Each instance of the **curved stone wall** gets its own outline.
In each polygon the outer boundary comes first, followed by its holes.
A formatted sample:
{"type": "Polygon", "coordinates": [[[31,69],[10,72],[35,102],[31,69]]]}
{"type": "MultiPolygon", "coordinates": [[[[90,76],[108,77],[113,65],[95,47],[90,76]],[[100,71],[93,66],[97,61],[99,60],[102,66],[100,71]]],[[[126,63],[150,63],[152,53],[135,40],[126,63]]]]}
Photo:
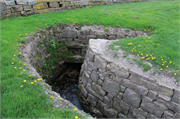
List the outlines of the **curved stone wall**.
{"type": "Polygon", "coordinates": [[[146,1],[148,0],[0,0],[0,11],[1,19],[4,19],[8,17],[10,18],[15,17],[22,16],[26,16],[36,14],[40,14],[52,12],[60,12],[63,10],[67,10],[79,8],[91,6],[100,5],[100,4],[102,5],[116,3],[136,2],[146,1]]]}
{"type": "MultiPolygon", "coordinates": [[[[144,76],[135,71],[138,69],[133,70],[131,66],[130,67],[126,67],[123,60],[113,58],[108,54],[112,53],[108,50],[109,43],[110,45],[112,41],[105,40],[101,39],[91,39],[89,42],[89,47],[86,53],[85,59],[80,73],[79,83],[81,86],[79,94],[80,100],[83,104],[85,108],[86,108],[99,117],[107,116],[109,118],[128,118],[180,118],[180,97],[179,99],[180,91],[180,87],[175,84],[175,82],[173,87],[168,83],[164,84],[153,77],[144,76]]],[[[165,77],[169,80],[172,79],[169,77],[165,77]]],[[[123,55],[122,51],[119,55],[123,55]]],[[[155,78],[160,78],[159,76],[155,78]]]]}

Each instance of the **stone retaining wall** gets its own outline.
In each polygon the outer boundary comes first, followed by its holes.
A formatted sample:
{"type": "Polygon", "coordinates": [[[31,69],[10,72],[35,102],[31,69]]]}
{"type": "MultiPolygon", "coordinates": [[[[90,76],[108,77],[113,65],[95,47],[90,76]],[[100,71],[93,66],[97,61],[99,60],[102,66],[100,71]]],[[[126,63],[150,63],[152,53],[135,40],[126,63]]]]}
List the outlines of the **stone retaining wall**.
{"type": "Polygon", "coordinates": [[[1,19],[4,19],[8,17],[10,18],[15,17],[22,16],[26,16],[36,14],[40,14],[52,12],[60,12],[63,10],[67,10],[79,8],[91,6],[100,5],[100,4],[102,5],[116,3],[120,3],[133,2],[148,1],[146,0],[1,0],[0,3],[0,13],[1,19]]]}
{"type": "MultiPolygon", "coordinates": [[[[56,27],[52,27],[38,31],[37,34],[31,35],[25,38],[28,40],[28,41],[31,47],[29,49],[30,51],[28,55],[27,53],[29,60],[30,64],[33,66],[42,77],[47,73],[43,67],[43,66],[50,55],[52,55],[47,52],[47,47],[45,47],[44,43],[48,41],[50,46],[51,44],[50,40],[51,41],[55,41],[57,45],[57,43],[64,43],[70,52],[71,50],[73,54],[73,55],[71,59],[61,60],[58,61],[56,67],[58,69],[54,69],[53,73],[48,77],[56,77],[62,69],[60,68],[63,68],[62,65],[64,62],[73,63],[83,63],[85,54],[88,47],[89,41],[89,39],[97,39],[99,38],[113,40],[117,38],[119,39],[127,37],[136,37],[140,35],[143,37],[143,36],[148,35],[148,34],[141,31],[137,31],[129,29],[119,28],[110,28],[112,27],[107,28],[102,26],[92,25],[94,26],[87,26],[85,25],[81,27],[78,25],[72,26],[74,25],[65,26],[67,25],[59,25],[56,27]],[[105,32],[105,28],[109,30],[109,32],[105,32]]],[[[52,68],[50,67],[46,66],[49,68],[52,68]]]]}
{"type": "Polygon", "coordinates": [[[134,72],[130,69],[126,67],[120,65],[116,62],[110,61],[107,57],[107,48],[103,45],[113,41],[109,41],[100,39],[91,39],[89,43],[89,47],[86,53],[85,59],[80,73],[79,83],[81,87],[79,94],[80,100],[86,108],[99,117],[103,117],[103,114],[109,118],[128,118],[180,118],[180,97],[179,99],[180,92],[179,88],[174,88],[161,85],[151,79],[134,72]]]}

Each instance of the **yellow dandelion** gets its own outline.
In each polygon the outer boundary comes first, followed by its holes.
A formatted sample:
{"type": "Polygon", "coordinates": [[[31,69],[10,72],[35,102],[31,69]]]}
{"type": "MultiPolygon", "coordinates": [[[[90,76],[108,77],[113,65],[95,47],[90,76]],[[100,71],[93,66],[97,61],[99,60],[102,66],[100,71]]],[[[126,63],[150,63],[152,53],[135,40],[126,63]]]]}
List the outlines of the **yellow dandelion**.
{"type": "Polygon", "coordinates": [[[79,118],[77,117],[79,116],[75,116],[75,119],[79,118]]]}
{"type": "Polygon", "coordinates": [[[161,68],[160,70],[162,71],[164,69],[161,68]]]}
{"type": "Polygon", "coordinates": [[[161,65],[164,66],[164,64],[161,65]]]}
{"type": "Polygon", "coordinates": [[[146,31],[146,29],[143,30],[146,31]]]}
{"type": "Polygon", "coordinates": [[[176,71],[179,72],[179,70],[176,71]]]}
{"type": "Polygon", "coordinates": [[[144,53],[141,53],[141,57],[143,54],[144,53]]]}
{"type": "Polygon", "coordinates": [[[126,48],[127,48],[127,47],[126,46],[126,48]]]}
{"type": "Polygon", "coordinates": [[[167,66],[166,66],[167,68],[169,67],[167,66]]]}
{"type": "Polygon", "coordinates": [[[21,63],[21,61],[18,62],[21,63]]]}
{"type": "Polygon", "coordinates": [[[34,82],[31,82],[31,84],[34,84],[34,82]]]}
{"type": "Polygon", "coordinates": [[[21,36],[21,34],[18,35],[21,36]]]}
{"type": "Polygon", "coordinates": [[[31,77],[31,75],[28,76],[31,77]]]}
{"type": "Polygon", "coordinates": [[[23,69],[21,67],[18,69],[23,69]]]}
{"type": "Polygon", "coordinates": [[[14,56],[16,56],[15,53],[14,56]]]}
{"type": "Polygon", "coordinates": [[[148,57],[148,54],[146,54],[146,57],[148,57]]]}
{"type": "Polygon", "coordinates": [[[17,42],[17,39],[16,40],[17,42]]]}
{"type": "Polygon", "coordinates": [[[169,63],[171,64],[173,62],[170,61],[169,63]]]}
{"type": "Polygon", "coordinates": [[[23,65],[25,65],[24,63],[23,65]]]}
{"type": "Polygon", "coordinates": [[[28,33],[24,34],[27,35],[27,34],[28,33]]]}
{"type": "Polygon", "coordinates": [[[14,57],[13,60],[15,60],[14,57]]]}
{"type": "Polygon", "coordinates": [[[150,31],[149,29],[148,31],[150,31]]]}
{"type": "Polygon", "coordinates": [[[37,80],[39,81],[43,79],[39,78],[37,80]]]}
{"type": "Polygon", "coordinates": [[[22,45],[20,44],[19,44],[20,46],[22,45]]]}
{"type": "Polygon", "coordinates": [[[140,35],[139,35],[140,37],[142,36],[140,35]]]}
{"type": "Polygon", "coordinates": [[[62,98],[59,99],[62,100],[62,98]]]}
{"type": "Polygon", "coordinates": [[[139,56],[139,54],[136,55],[139,56]]]}
{"type": "Polygon", "coordinates": [[[21,52],[18,53],[21,54],[21,52]]]}
{"type": "Polygon", "coordinates": [[[16,69],[18,67],[13,67],[16,69]]]}
{"type": "Polygon", "coordinates": [[[141,53],[140,50],[139,53],[141,53]]]}
{"type": "Polygon", "coordinates": [[[26,80],[23,81],[26,82],[26,80]]]}
{"type": "Polygon", "coordinates": [[[168,71],[169,73],[171,72],[169,71],[168,71]]]}
{"type": "Polygon", "coordinates": [[[19,46],[18,43],[17,46],[19,46]]]}
{"type": "Polygon", "coordinates": [[[147,35],[144,36],[147,37],[147,35]]]}
{"type": "Polygon", "coordinates": [[[129,38],[128,35],[127,38],[129,38]]]}
{"type": "Polygon", "coordinates": [[[77,109],[78,108],[74,108],[75,112],[77,109]]]}
{"type": "Polygon", "coordinates": [[[11,63],[14,64],[14,62],[11,63]]]}
{"type": "Polygon", "coordinates": [[[138,45],[139,47],[141,46],[139,45],[138,45]]]}
{"type": "Polygon", "coordinates": [[[175,72],[174,75],[177,75],[175,72]]]}
{"type": "Polygon", "coordinates": [[[164,60],[162,59],[161,59],[162,61],[164,60]]]}
{"type": "Polygon", "coordinates": [[[47,25],[46,22],[45,25],[47,25]]]}
{"type": "Polygon", "coordinates": [[[144,57],[141,57],[141,59],[144,59],[144,57]]]}
{"type": "Polygon", "coordinates": [[[22,88],[23,86],[24,85],[19,86],[22,88]]]}
{"type": "Polygon", "coordinates": [[[17,52],[19,51],[17,50],[16,50],[17,52]]]}
{"type": "Polygon", "coordinates": [[[145,39],[144,37],[143,39],[145,39]]]}
{"type": "Polygon", "coordinates": [[[52,99],[55,97],[51,96],[52,99]]]}
{"type": "Polygon", "coordinates": [[[24,72],[26,71],[24,70],[23,70],[24,72]]]}
{"type": "Polygon", "coordinates": [[[37,81],[38,80],[33,81],[36,83],[37,81]]]}

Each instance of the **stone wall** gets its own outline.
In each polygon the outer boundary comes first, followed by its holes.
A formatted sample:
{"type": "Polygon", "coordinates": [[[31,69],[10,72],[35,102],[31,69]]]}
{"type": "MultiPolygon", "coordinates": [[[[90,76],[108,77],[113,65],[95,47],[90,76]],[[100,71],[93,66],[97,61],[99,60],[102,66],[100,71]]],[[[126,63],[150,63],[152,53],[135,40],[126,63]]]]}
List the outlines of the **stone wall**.
{"type": "MultiPolygon", "coordinates": [[[[74,26],[70,24],[71,25],[59,25],[56,27],[52,27],[45,29],[44,29],[37,31],[37,34],[31,35],[27,37],[26,38],[29,43],[30,48],[28,49],[30,50],[28,54],[27,53],[29,60],[30,64],[36,69],[39,74],[43,77],[47,74],[47,70],[42,66],[46,63],[47,64],[47,69],[52,70],[50,71],[54,72],[45,79],[51,78],[52,79],[56,77],[64,68],[63,66],[64,62],[73,63],[83,63],[84,59],[89,43],[89,39],[97,39],[99,38],[113,40],[118,38],[119,39],[127,37],[135,37],[141,35],[142,37],[148,34],[141,31],[137,31],[125,28],[110,28],[112,27],[107,28],[102,26],[92,25],[93,26],[89,26],[83,25],[85,26],[80,27],[80,25],[76,25],[74,26]],[[73,53],[72,57],[67,59],[61,58],[59,56],[58,62],[54,64],[57,68],[51,69],[52,68],[46,62],[47,60],[52,54],[47,53],[47,49],[54,41],[57,46],[60,42],[66,45],[67,49],[73,53]],[[105,32],[108,28],[109,32],[105,32]],[[45,44],[46,42],[48,45],[47,47],[45,44]]],[[[64,54],[67,52],[63,51],[57,51],[60,53],[64,54]]]]}
{"type": "Polygon", "coordinates": [[[101,39],[91,39],[89,42],[89,47],[86,53],[85,59],[80,73],[79,83],[81,86],[79,94],[80,100],[83,104],[85,108],[86,108],[99,117],[107,116],[109,118],[143,118],[180,118],[180,100],[179,96],[180,94],[180,90],[179,86],[173,87],[162,85],[161,83],[157,83],[157,81],[134,72],[131,68],[124,67],[123,65],[119,65],[118,62],[121,63],[122,61],[115,62],[114,58],[108,58],[108,48],[106,44],[110,44],[112,41],[105,40],[101,39]]]}
{"type": "Polygon", "coordinates": [[[8,17],[10,18],[15,17],[22,16],[26,16],[36,14],[40,14],[52,12],[60,12],[63,10],[67,10],[79,8],[91,6],[100,5],[100,4],[102,5],[116,3],[120,3],[133,2],[148,1],[146,0],[1,0],[0,3],[0,11],[1,19],[4,19],[8,17]]]}

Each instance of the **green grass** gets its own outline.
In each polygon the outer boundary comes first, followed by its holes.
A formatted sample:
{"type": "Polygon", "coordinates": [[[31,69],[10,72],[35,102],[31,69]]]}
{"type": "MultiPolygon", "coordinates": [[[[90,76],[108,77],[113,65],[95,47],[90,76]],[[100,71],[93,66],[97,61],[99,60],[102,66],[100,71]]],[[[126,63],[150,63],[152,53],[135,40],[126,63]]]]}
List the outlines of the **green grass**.
{"type": "Polygon", "coordinates": [[[158,63],[162,63],[160,57],[166,57],[167,63],[172,60],[172,64],[169,64],[169,68],[172,68],[176,70],[179,69],[179,27],[180,23],[179,18],[179,1],[165,1],[160,3],[152,2],[141,2],[121,4],[109,5],[104,5],[80,9],[65,11],[57,13],[50,13],[38,15],[34,15],[26,17],[22,17],[7,19],[1,21],[1,118],[74,118],[77,114],[72,112],[68,110],[54,110],[52,103],[48,100],[52,100],[51,98],[46,96],[42,88],[37,84],[31,84],[30,82],[36,80],[30,76],[25,71],[21,71],[26,68],[23,64],[23,62],[19,63],[19,57],[20,56],[18,49],[20,39],[31,33],[36,33],[36,30],[43,28],[52,26],[56,26],[56,24],[68,24],[70,23],[84,25],[84,24],[89,25],[95,24],[98,25],[103,25],[106,27],[118,27],[129,28],[139,30],[151,30],[148,32],[152,35],[154,34],[156,35],[149,40],[153,42],[151,42],[138,38],[136,40],[130,39],[121,40],[120,45],[124,43],[126,46],[122,46],[123,49],[125,49],[127,45],[130,52],[134,45],[141,45],[142,49],[138,49],[145,54],[151,54],[157,59],[158,63]],[[128,46],[127,43],[133,43],[133,46],[128,46]],[[137,17],[140,19],[135,19],[132,17],[137,17]],[[22,82],[27,79],[26,83],[22,82]],[[147,50],[148,46],[151,49],[147,50]],[[20,88],[21,84],[24,87],[20,88]]]}
{"type": "Polygon", "coordinates": [[[151,66],[147,64],[143,63],[143,61],[133,58],[133,59],[138,65],[142,66],[144,71],[147,71],[151,69],[151,66]]]}

